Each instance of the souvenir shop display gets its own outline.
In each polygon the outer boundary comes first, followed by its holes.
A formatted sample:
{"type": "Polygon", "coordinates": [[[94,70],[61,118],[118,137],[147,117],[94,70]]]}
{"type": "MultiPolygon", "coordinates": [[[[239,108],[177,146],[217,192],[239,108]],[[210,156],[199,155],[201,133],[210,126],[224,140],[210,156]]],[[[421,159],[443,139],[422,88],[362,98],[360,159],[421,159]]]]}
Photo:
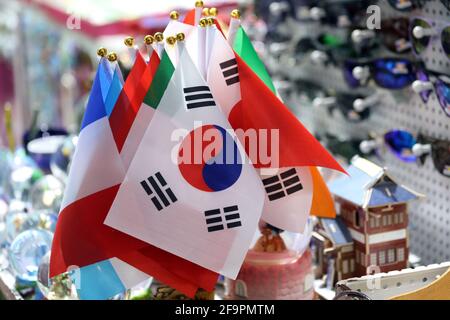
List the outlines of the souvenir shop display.
{"type": "Polygon", "coordinates": [[[450,5],[448,0],[221,0],[182,2],[157,6],[90,4],[75,14],[66,2],[21,0],[14,4],[0,3],[9,18],[0,19],[0,39],[10,45],[0,48],[0,78],[14,79],[2,85],[0,103],[0,299],[17,300],[223,300],[400,300],[449,299],[450,269],[450,183],[450,5]]]}
{"type": "MultiPolygon", "coordinates": [[[[268,225],[261,227],[261,235],[253,248],[248,252],[244,263],[236,280],[226,279],[226,299],[269,300],[310,300],[314,297],[311,253],[305,247],[303,252],[288,248],[281,235],[283,231],[268,225]]],[[[305,241],[309,242],[309,238],[305,241]]]]}

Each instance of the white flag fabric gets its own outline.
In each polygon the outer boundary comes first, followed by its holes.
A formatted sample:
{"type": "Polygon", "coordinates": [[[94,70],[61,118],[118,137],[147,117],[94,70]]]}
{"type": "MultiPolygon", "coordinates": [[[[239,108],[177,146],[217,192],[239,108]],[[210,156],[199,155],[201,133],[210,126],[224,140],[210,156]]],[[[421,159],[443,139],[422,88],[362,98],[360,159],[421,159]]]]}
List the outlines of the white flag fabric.
{"type": "Polygon", "coordinates": [[[217,104],[186,50],[181,50],[180,60],[150,125],[147,129],[105,222],[109,226],[199,265],[231,278],[236,278],[250,245],[261,215],[264,201],[264,191],[257,172],[249,162],[230,125],[217,104]],[[179,159],[185,159],[189,151],[193,151],[195,160],[201,161],[193,164],[184,163],[179,159]],[[222,150],[209,153],[212,144],[220,145],[222,150]],[[182,141],[174,141],[174,134],[178,134],[182,141]],[[203,151],[205,155],[211,154],[208,160],[201,156],[203,151]],[[202,135],[204,139],[210,138],[210,143],[201,140],[202,135]],[[228,160],[224,165],[220,160],[228,160]],[[196,157],[200,150],[200,159],[196,157]]]}
{"type": "MultiPolygon", "coordinates": [[[[184,34],[186,40],[184,44],[190,55],[192,60],[199,70],[201,58],[199,55],[203,50],[199,50],[199,43],[203,43],[199,40],[199,36],[203,28],[199,27],[195,27],[191,25],[183,23],[173,20],[171,20],[167,26],[163,33],[166,40],[169,36],[175,36],[180,33],[184,34]]],[[[177,66],[180,54],[178,50],[179,46],[170,45],[165,41],[164,47],[174,66],[177,66]]]]}

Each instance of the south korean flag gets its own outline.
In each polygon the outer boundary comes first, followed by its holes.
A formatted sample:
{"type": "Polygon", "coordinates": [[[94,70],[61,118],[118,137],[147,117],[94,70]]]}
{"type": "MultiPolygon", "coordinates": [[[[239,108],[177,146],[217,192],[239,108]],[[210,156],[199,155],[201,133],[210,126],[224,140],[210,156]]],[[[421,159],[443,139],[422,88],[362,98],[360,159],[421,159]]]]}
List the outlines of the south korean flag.
{"type": "Polygon", "coordinates": [[[109,226],[199,265],[234,279],[238,274],[258,225],[265,199],[265,190],[257,172],[249,161],[235,134],[208,87],[184,47],[183,43],[179,43],[180,58],[176,69],[167,70],[171,80],[138,149],[105,222],[109,226]]]}

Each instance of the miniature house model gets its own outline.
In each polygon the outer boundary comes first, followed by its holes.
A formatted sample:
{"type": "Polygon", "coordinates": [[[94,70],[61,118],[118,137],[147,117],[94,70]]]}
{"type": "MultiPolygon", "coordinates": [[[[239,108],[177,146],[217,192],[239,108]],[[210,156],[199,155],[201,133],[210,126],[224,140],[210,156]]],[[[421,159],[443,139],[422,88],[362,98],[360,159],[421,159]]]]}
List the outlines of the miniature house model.
{"type": "Polygon", "coordinates": [[[407,267],[409,248],[407,227],[408,223],[408,208],[407,203],[422,196],[417,193],[397,183],[386,173],[386,169],[360,157],[355,157],[347,171],[350,176],[344,176],[331,182],[329,187],[335,198],[338,213],[348,228],[354,241],[355,267],[355,276],[362,276],[368,274],[403,269],[407,267]]]}
{"type": "Polygon", "coordinates": [[[324,218],[319,218],[313,232],[311,245],[316,266],[315,274],[316,278],[322,278],[325,274],[325,283],[328,288],[332,289],[338,281],[349,278],[354,276],[355,266],[355,260],[353,240],[349,231],[342,219],[339,216],[334,219],[324,218]]]}

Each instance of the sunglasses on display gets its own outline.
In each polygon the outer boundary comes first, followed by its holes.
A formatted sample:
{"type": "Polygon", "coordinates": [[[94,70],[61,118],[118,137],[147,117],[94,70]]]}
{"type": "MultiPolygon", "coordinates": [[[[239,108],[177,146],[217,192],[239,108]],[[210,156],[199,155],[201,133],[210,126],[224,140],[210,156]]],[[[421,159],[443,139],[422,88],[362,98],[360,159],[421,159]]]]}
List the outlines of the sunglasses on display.
{"type": "Polygon", "coordinates": [[[351,88],[356,88],[368,84],[372,78],[378,86],[382,88],[394,90],[403,89],[412,84],[416,79],[413,63],[409,59],[393,58],[381,58],[370,61],[364,62],[353,61],[349,60],[344,62],[343,71],[345,80],[351,88]]]}
{"type": "Polygon", "coordinates": [[[379,158],[384,152],[384,146],[395,156],[400,160],[406,163],[411,163],[417,161],[417,157],[413,152],[413,148],[417,143],[417,141],[411,133],[407,131],[401,130],[392,130],[380,136],[375,134],[371,134],[371,138],[367,140],[362,141],[360,145],[360,150],[363,154],[368,155],[375,153],[379,158]]]}
{"type": "Polygon", "coordinates": [[[344,37],[328,33],[324,33],[314,38],[304,38],[299,40],[295,49],[295,56],[298,61],[302,61],[308,56],[313,62],[325,64],[331,63],[335,65],[339,64],[347,59],[367,58],[375,47],[368,44],[367,46],[359,46],[350,41],[350,36],[344,37]]]}
{"type": "Polygon", "coordinates": [[[367,96],[346,92],[327,91],[325,97],[318,97],[314,99],[313,104],[314,107],[327,107],[330,115],[334,115],[335,113],[339,113],[351,122],[359,122],[369,119],[371,112],[371,108],[376,106],[379,102],[379,98],[378,95],[367,96]]]}
{"type": "Polygon", "coordinates": [[[325,97],[325,93],[322,87],[308,80],[302,79],[298,79],[296,80],[295,81],[295,85],[297,92],[297,97],[299,101],[300,105],[312,105],[315,98],[325,97]]]}
{"type": "MultiPolygon", "coordinates": [[[[416,9],[421,9],[426,3],[430,1],[431,0],[388,0],[389,4],[395,9],[399,11],[407,12],[416,9]]],[[[440,0],[441,3],[449,10],[450,10],[450,0],[440,0]]]]}
{"type": "Polygon", "coordinates": [[[423,135],[419,135],[418,139],[418,143],[413,146],[413,153],[418,157],[420,165],[424,165],[428,157],[431,156],[434,165],[437,171],[442,175],[446,177],[450,178],[450,141],[442,140],[429,137],[423,135]]]}
{"type": "Polygon", "coordinates": [[[427,104],[434,90],[440,105],[445,114],[450,118],[450,76],[443,74],[419,68],[416,73],[417,80],[413,82],[412,87],[415,92],[419,94],[424,103],[427,104]]]}
{"type": "Polygon", "coordinates": [[[398,11],[401,11],[406,12],[411,11],[415,9],[419,9],[423,7],[426,2],[426,0],[388,0],[388,1],[392,8],[393,8],[398,11]]]}
{"type": "Polygon", "coordinates": [[[410,40],[413,51],[418,56],[427,50],[431,43],[439,40],[442,48],[447,57],[450,58],[450,22],[436,21],[430,21],[426,19],[417,17],[411,19],[409,31],[410,36],[410,40]]]}
{"type": "Polygon", "coordinates": [[[367,7],[373,2],[370,0],[324,0],[322,1],[317,1],[313,4],[309,1],[300,1],[300,4],[297,4],[297,18],[301,21],[319,21],[325,24],[341,27],[349,27],[356,24],[360,24],[365,19],[367,7]]]}
{"type": "Polygon", "coordinates": [[[354,138],[346,139],[342,139],[327,132],[324,137],[318,137],[318,140],[325,145],[325,146],[333,155],[343,157],[349,164],[351,160],[355,155],[362,155],[362,152],[360,150],[360,145],[363,140],[354,138]]]}
{"type": "Polygon", "coordinates": [[[391,52],[399,54],[407,53],[411,51],[411,45],[409,41],[409,28],[410,22],[408,18],[394,18],[390,19],[386,19],[381,22],[381,30],[356,29],[352,31],[351,38],[353,43],[363,47],[383,46],[391,52]]]}

